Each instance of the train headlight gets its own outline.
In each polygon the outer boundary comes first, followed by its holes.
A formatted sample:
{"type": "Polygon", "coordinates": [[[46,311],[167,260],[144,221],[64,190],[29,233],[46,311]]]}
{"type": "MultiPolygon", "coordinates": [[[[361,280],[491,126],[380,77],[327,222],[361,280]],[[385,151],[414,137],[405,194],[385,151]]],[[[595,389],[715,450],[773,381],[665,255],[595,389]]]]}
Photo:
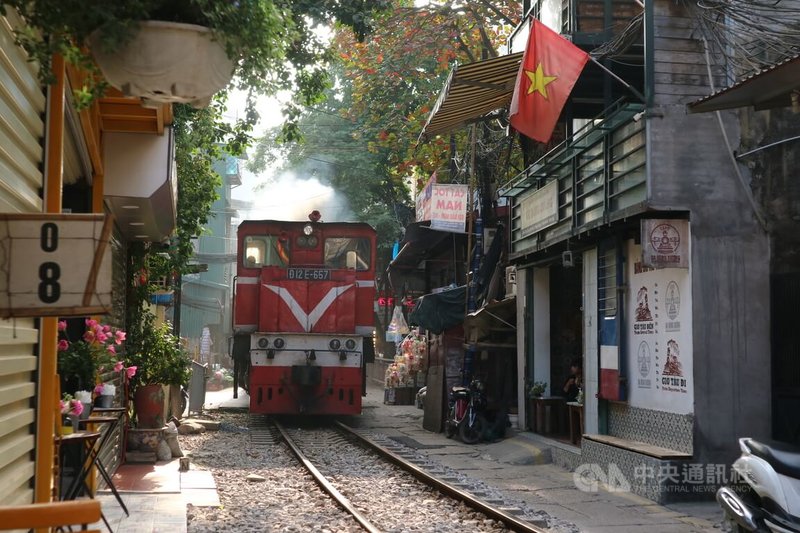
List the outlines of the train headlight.
{"type": "Polygon", "coordinates": [[[284,348],[285,344],[285,342],[283,338],[275,338],[273,342],[275,348],[280,349],[284,348]]]}
{"type": "Polygon", "coordinates": [[[317,246],[318,242],[318,241],[317,237],[312,235],[308,237],[307,244],[308,242],[308,247],[313,248],[317,246]]]}
{"type": "Polygon", "coordinates": [[[356,345],[356,341],[353,339],[347,339],[345,343],[345,345],[348,350],[352,350],[355,349],[356,345]]]}
{"type": "Polygon", "coordinates": [[[259,348],[265,349],[269,345],[269,341],[266,337],[262,337],[258,339],[257,344],[259,348]]]}
{"type": "Polygon", "coordinates": [[[341,347],[341,343],[339,339],[333,339],[329,342],[329,346],[331,350],[337,350],[341,347]]]}
{"type": "Polygon", "coordinates": [[[303,233],[307,236],[311,235],[313,232],[313,226],[310,224],[306,224],[303,228],[303,233]]]}

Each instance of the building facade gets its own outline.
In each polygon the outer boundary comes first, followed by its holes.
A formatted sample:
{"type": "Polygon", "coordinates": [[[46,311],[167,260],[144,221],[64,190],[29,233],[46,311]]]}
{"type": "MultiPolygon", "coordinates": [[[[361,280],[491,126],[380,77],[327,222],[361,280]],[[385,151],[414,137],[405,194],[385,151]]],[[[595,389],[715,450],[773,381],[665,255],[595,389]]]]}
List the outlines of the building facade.
{"type": "MultiPolygon", "coordinates": [[[[742,131],[735,113],[689,114],[686,105],[709,94],[724,80],[724,67],[696,32],[698,16],[693,6],[672,2],[587,2],[576,0],[555,11],[546,1],[529,7],[531,13],[589,52],[637,91],[627,90],[602,69],[587,68],[576,85],[566,109],[567,140],[533,164],[500,192],[512,202],[510,262],[517,266],[518,366],[529,381],[547,381],[555,395],[560,393],[572,358],[582,358],[584,382],[580,452],[555,450],[555,459],[568,467],[598,463],[605,473],[620,472],[633,491],[661,502],[679,498],[688,493],[675,485],[724,483],[724,475],[708,475],[699,480],[686,477],[699,464],[707,472],[718,472],[735,459],[738,437],[770,438],[770,300],[771,237],[751,199],[749,168],[733,157],[742,131]],[[615,67],[616,62],[642,65],[638,70],[615,67]],[[621,35],[628,36],[624,45],[608,48],[621,35]],[[592,118],[587,113],[598,104],[604,108],[592,118]]],[[[698,488],[691,497],[714,492],[698,488]]]]}

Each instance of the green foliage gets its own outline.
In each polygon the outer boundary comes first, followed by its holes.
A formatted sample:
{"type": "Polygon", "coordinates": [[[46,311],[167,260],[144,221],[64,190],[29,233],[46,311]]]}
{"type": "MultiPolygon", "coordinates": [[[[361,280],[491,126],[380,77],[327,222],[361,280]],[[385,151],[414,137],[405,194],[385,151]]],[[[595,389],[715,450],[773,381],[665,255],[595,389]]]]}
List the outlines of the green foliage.
{"type": "MultiPolygon", "coordinates": [[[[294,94],[297,105],[307,105],[317,101],[326,84],[325,65],[331,57],[326,45],[312,30],[317,25],[333,20],[350,27],[362,40],[370,29],[373,13],[385,6],[388,0],[361,0],[356,2],[273,0],[132,0],[117,1],[98,0],[0,0],[3,13],[9,8],[16,9],[28,24],[17,31],[17,40],[42,67],[42,79],[49,84],[54,79],[51,67],[53,54],[59,53],[69,62],[84,69],[90,74],[86,86],[76,89],[76,102],[84,106],[103,94],[108,86],[87,52],[90,35],[97,31],[105,50],[117,49],[134,35],[140,21],[155,20],[189,23],[209,27],[236,65],[232,86],[253,94],[273,95],[280,91],[289,91],[294,94]]],[[[247,114],[256,113],[252,104],[247,114]]],[[[286,131],[293,129],[290,122],[286,131]]]]}
{"type": "Polygon", "coordinates": [[[548,386],[547,382],[541,381],[536,381],[529,385],[528,394],[528,398],[534,398],[542,396],[545,392],[548,386]]]}
{"type": "Polygon", "coordinates": [[[136,386],[157,384],[170,385],[186,385],[190,377],[190,371],[191,359],[181,345],[180,340],[171,333],[171,325],[167,322],[156,326],[154,315],[148,311],[143,311],[140,322],[129,327],[126,345],[127,354],[126,361],[128,365],[137,367],[136,375],[131,379],[131,387],[135,390],[136,386]]]}

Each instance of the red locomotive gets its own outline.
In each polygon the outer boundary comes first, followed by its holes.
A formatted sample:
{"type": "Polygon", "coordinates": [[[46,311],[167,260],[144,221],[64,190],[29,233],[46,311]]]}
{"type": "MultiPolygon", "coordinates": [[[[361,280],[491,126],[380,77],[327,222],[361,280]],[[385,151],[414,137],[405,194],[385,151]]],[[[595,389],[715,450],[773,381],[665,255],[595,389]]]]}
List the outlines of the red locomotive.
{"type": "Polygon", "coordinates": [[[234,334],[233,355],[237,372],[250,394],[250,412],[273,414],[357,414],[361,412],[361,399],[365,384],[365,363],[374,357],[373,340],[375,285],[376,232],[365,223],[322,223],[318,212],[314,211],[307,222],[263,220],[242,222],[238,229],[237,268],[234,298],[234,334]]]}

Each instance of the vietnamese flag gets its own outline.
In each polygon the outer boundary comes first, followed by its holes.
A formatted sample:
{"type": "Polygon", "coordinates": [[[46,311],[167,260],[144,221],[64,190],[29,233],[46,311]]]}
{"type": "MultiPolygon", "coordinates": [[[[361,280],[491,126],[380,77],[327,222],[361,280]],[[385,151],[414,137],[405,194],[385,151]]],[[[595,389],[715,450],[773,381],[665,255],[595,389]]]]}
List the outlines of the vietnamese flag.
{"type": "Polygon", "coordinates": [[[531,138],[544,143],[549,141],[561,111],[582,70],[589,58],[588,54],[543,24],[538,19],[534,19],[527,45],[520,68],[510,107],[510,121],[513,128],[531,138]]]}

